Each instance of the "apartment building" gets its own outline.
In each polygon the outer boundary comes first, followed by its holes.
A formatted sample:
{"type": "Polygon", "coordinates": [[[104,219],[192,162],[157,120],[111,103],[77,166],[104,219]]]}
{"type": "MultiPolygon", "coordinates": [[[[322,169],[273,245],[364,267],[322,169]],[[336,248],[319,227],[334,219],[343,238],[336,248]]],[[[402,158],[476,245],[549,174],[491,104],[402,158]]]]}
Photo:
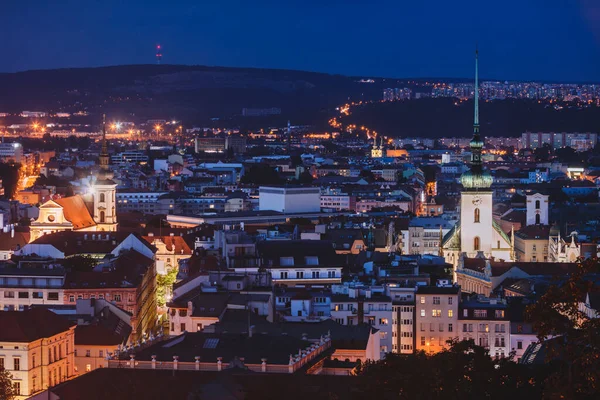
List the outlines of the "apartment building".
{"type": "Polygon", "coordinates": [[[383,287],[376,287],[344,285],[335,285],[332,287],[331,308],[331,319],[343,325],[351,325],[368,324],[377,329],[380,340],[380,358],[385,357],[385,354],[392,351],[393,313],[391,297],[385,295],[383,287]]]}
{"type": "Polygon", "coordinates": [[[65,279],[65,270],[59,265],[50,263],[20,262],[21,267],[9,266],[8,264],[0,266],[0,310],[9,311],[22,311],[33,305],[54,305],[63,304],[64,293],[63,286],[65,279]]]}
{"type": "Polygon", "coordinates": [[[445,281],[438,282],[437,286],[422,286],[418,287],[416,295],[416,304],[415,331],[416,339],[415,350],[423,350],[429,353],[436,353],[448,347],[448,340],[456,339],[459,335],[458,328],[458,317],[460,294],[460,287],[452,285],[445,281]]]}
{"type": "Polygon", "coordinates": [[[478,345],[488,349],[491,356],[502,357],[508,357],[510,350],[510,321],[508,315],[506,302],[504,300],[485,298],[481,296],[475,296],[461,303],[459,309],[458,323],[460,328],[458,336],[460,340],[472,340],[478,345]]]}

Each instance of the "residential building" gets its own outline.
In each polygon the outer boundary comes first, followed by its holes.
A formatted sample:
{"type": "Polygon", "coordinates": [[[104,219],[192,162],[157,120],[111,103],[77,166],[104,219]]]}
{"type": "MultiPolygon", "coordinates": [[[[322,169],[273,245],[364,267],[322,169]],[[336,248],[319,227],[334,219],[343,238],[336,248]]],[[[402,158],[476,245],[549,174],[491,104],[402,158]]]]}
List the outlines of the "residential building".
{"type": "Polygon", "coordinates": [[[393,316],[392,301],[390,297],[385,295],[383,287],[376,287],[345,285],[332,285],[331,310],[331,319],[343,325],[354,325],[367,324],[377,329],[380,337],[380,357],[384,358],[385,354],[392,351],[393,337],[392,338],[393,326],[393,316]]]}
{"type": "Polygon", "coordinates": [[[22,311],[34,305],[56,305],[63,304],[64,298],[64,291],[63,287],[65,280],[65,271],[60,265],[49,262],[42,262],[38,263],[21,261],[18,266],[12,266],[7,264],[0,266],[0,310],[9,311],[22,311]]]}
{"type": "Polygon", "coordinates": [[[29,310],[0,312],[0,369],[5,369],[12,375],[12,382],[17,394],[16,399],[21,400],[67,380],[74,376],[74,335],[75,325],[64,318],[44,308],[34,308],[29,310]]]}
{"type": "Polygon", "coordinates": [[[502,300],[479,297],[474,297],[461,303],[459,309],[458,323],[460,328],[458,337],[462,340],[473,340],[475,344],[483,347],[489,350],[489,355],[497,357],[508,357],[511,351],[510,336],[511,332],[510,327],[510,321],[506,302],[502,300]]]}
{"type": "Polygon", "coordinates": [[[434,286],[418,286],[416,296],[416,314],[414,327],[416,339],[415,350],[422,350],[428,353],[435,353],[449,347],[448,341],[459,337],[458,324],[458,317],[460,294],[460,287],[455,285],[449,285],[447,281],[434,286]]]}

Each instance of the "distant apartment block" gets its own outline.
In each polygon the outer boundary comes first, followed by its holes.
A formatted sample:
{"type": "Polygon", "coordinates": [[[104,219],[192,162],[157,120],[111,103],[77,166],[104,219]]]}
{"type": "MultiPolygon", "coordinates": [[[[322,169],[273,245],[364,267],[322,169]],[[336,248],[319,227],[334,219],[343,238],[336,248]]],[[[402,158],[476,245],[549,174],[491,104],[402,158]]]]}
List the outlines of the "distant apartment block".
{"type": "Polygon", "coordinates": [[[47,114],[46,112],[38,111],[22,111],[20,115],[21,117],[30,118],[42,118],[47,116],[47,114]]]}
{"type": "Polygon", "coordinates": [[[0,161],[5,161],[3,162],[12,161],[18,163],[20,163],[22,159],[23,155],[23,146],[19,143],[0,143],[0,161]]]}
{"type": "Polygon", "coordinates": [[[281,108],[271,107],[273,108],[243,108],[242,111],[242,116],[249,117],[265,116],[274,115],[280,115],[281,113],[281,108]]]}
{"type": "Polygon", "coordinates": [[[597,142],[597,133],[585,133],[545,132],[526,132],[522,134],[521,141],[523,147],[533,149],[541,147],[546,143],[555,149],[563,147],[571,147],[579,151],[585,151],[594,147],[597,142]]]}
{"type": "Polygon", "coordinates": [[[269,210],[287,213],[320,212],[321,207],[320,188],[316,187],[259,187],[259,209],[262,211],[269,210]]]}

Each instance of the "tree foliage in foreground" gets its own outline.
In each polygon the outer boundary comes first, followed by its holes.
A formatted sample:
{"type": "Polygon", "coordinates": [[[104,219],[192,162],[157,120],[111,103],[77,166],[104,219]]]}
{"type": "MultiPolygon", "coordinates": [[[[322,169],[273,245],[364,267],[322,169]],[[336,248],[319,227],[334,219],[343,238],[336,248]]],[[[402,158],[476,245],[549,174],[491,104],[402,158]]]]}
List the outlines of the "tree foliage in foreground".
{"type": "Polygon", "coordinates": [[[362,384],[361,392],[370,394],[370,398],[393,399],[506,399],[511,397],[535,399],[541,396],[540,378],[535,375],[536,371],[507,359],[496,359],[491,357],[486,349],[476,345],[471,341],[453,341],[449,348],[434,354],[427,354],[422,351],[407,355],[389,353],[384,360],[365,363],[358,373],[365,378],[362,384]]]}
{"type": "Polygon", "coordinates": [[[10,373],[4,368],[0,368],[0,400],[10,400],[14,399],[16,395],[14,387],[12,381],[12,377],[10,373]]]}
{"type": "Polygon", "coordinates": [[[559,398],[580,398],[588,396],[600,396],[600,318],[590,318],[579,306],[585,302],[587,293],[597,294],[600,288],[596,283],[600,269],[598,259],[594,258],[580,263],[579,268],[560,284],[552,286],[537,302],[529,306],[526,312],[528,320],[532,323],[539,340],[546,343],[547,349],[546,361],[552,365],[552,369],[545,382],[545,392],[559,398]]]}

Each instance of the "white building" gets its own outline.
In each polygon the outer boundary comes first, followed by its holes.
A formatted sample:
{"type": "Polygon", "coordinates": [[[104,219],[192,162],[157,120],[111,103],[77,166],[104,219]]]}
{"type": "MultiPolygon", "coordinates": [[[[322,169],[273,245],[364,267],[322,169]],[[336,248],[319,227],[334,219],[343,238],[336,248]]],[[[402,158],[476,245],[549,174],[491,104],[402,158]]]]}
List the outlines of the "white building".
{"type": "Polygon", "coordinates": [[[331,310],[331,318],[335,321],[343,325],[355,325],[366,323],[377,329],[380,339],[380,357],[384,358],[385,354],[392,351],[393,312],[391,299],[385,295],[383,287],[352,287],[348,285],[335,285],[332,287],[331,310]]]}
{"type": "Polygon", "coordinates": [[[412,354],[414,351],[414,344],[415,340],[414,333],[415,299],[416,287],[410,287],[397,284],[387,284],[386,291],[392,302],[392,309],[393,313],[392,324],[392,352],[403,354],[412,354]]]}
{"type": "Polygon", "coordinates": [[[539,192],[534,194],[528,195],[526,197],[526,223],[529,227],[529,225],[548,225],[548,214],[549,196],[540,194],[539,192]]]}
{"type": "Polygon", "coordinates": [[[259,187],[259,211],[269,210],[287,213],[320,212],[321,207],[320,196],[320,188],[316,187],[259,187]]]}
{"type": "Polygon", "coordinates": [[[36,308],[20,312],[16,311],[0,312],[0,365],[0,369],[5,369],[12,375],[12,382],[17,392],[16,400],[21,400],[67,380],[74,375],[74,330],[76,325],[44,308],[36,308]]]}

